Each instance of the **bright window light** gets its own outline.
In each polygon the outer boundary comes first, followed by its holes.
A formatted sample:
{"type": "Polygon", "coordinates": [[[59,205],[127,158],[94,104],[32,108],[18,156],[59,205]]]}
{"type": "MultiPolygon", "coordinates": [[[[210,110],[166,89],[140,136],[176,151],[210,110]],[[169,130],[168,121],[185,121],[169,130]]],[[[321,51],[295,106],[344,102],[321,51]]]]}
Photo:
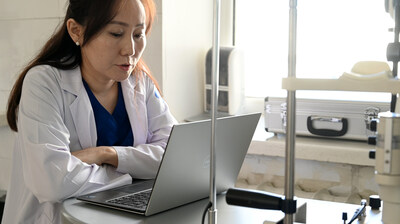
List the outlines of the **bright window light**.
{"type": "MultiPolygon", "coordinates": [[[[385,10],[384,1],[376,0],[337,0],[333,1],[321,0],[302,0],[297,2],[297,49],[296,78],[338,78],[345,72],[349,72],[355,63],[361,61],[386,61],[386,50],[388,43],[393,42],[394,38],[394,33],[388,30],[394,26],[394,21],[385,10]]],[[[236,0],[236,46],[244,50],[245,55],[246,79],[246,97],[286,96],[286,90],[281,89],[282,78],[288,76],[288,44],[289,22],[289,0],[236,0]]],[[[344,99],[370,101],[390,101],[390,93],[383,93],[338,92],[322,91],[317,94],[313,91],[296,91],[297,97],[310,98],[344,99]]],[[[391,68],[393,63],[387,62],[391,68]]]]}

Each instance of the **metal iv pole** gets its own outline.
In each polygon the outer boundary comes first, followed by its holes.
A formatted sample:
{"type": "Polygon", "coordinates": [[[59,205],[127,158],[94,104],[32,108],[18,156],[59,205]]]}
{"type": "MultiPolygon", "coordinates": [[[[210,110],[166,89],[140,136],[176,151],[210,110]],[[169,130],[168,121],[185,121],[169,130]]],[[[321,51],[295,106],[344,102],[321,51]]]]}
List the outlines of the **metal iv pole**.
{"type": "Polygon", "coordinates": [[[212,85],[211,114],[211,136],[210,159],[210,195],[209,195],[211,206],[208,211],[209,224],[217,224],[217,217],[216,194],[216,154],[215,150],[216,140],[216,122],[218,107],[218,98],[219,76],[219,56],[220,28],[220,0],[214,0],[213,23],[213,39],[212,62],[212,80],[211,78],[212,85]]]}
{"type": "MultiPolygon", "coordinates": [[[[294,178],[295,156],[295,126],[296,104],[296,96],[295,91],[291,90],[287,90],[287,115],[286,138],[286,143],[285,166],[285,187],[284,191],[285,195],[285,199],[290,202],[294,202],[294,178]]],[[[296,44],[297,22],[297,0],[290,0],[289,25],[289,36],[288,69],[288,77],[292,78],[296,78],[296,44]]],[[[284,224],[293,224],[293,214],[289,213],[286,213],[284,219],[284,224]]]]}

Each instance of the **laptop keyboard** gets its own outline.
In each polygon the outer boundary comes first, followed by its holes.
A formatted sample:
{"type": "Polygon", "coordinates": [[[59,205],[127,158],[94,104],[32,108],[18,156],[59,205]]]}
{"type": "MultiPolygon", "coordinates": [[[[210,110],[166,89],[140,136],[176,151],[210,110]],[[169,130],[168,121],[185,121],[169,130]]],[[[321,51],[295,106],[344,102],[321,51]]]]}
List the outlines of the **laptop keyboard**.
{"type": "Polygon", "coordinates": [[[151,189],[128,195],[126,195],[116,198],[108,200],[105,202],[121,205],[127,206],[140,211],[145,211],[150,197],[151,191],[151,189]]]}

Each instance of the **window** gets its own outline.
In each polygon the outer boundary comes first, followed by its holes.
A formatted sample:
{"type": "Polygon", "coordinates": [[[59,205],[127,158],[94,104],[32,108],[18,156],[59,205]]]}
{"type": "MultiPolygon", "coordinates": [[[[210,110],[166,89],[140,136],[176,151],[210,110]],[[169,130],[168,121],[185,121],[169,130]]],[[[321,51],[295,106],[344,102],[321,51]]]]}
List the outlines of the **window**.
{"type": "MultiPolygon", "coordinates": [[[[394,26],[394,21],[385,10],[384,1],[376,0],[338,0],[334,1],[320,0],[300,0],[297,5],[297,50],[296,77],[303,78],[338,78],[343,72],[350,71],[353,65],[359,61],[386,61],[386,50],[388,43],[393,42],[394,34],[387,30],[394,26]]],[[[255,97],[278,96],[286,96],[286,90],[281,90],[281,81],[283,77],[287,77],[288,65],[289,6],[289,0],[236,0],[236,31],[235,40],[236,46],[244,49],[246,61],[246,96],[255,97]]],[[[390,101],[390,93],[382,93],[338,92],[334,93],[326,91],[317,95],[323,98],[386,101],[390,101]]],[[[297,97],[315,97],[315,91],[296,91],[297,97]]],[[[390,68],[393,63],[389,62],[390,68]]]]}

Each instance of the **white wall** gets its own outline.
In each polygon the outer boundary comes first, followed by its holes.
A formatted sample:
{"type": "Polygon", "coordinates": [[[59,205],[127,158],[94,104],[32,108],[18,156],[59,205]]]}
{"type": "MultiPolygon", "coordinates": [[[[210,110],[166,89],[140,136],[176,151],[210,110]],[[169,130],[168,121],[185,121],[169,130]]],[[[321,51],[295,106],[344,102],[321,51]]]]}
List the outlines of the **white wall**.
{"type": "Polygon", "coordinates": [[[0,4],[0,56],[0,112],[5,110],[5,106],[8,94],[16,75],[21,69],[35,54],[54,30],[61,18],[66,0],[16,0],[10,1],[2,0],[0,4]]]}
{"type": "Polygon", "coordinates": [[[156,4],[157,11],[157,15],[154,22],[151,33],[147,39],[148,43],[142,57],[145,61],[149,67],[153,75],[157,80],[162,91],[163,89],[163,84],[162,73],[163,75],[162,66],[162,23],[162,0],[154,0],[156,4]]]}
{"type": "Polygon", "coordinates": [[[163,47],[163,86],[165,97],[170,106],[172,112],[180,122],[190,116],[197,115],[203,111],[203,96],[205,64],[205,56],[212,43],[212,1],[196,0],[186,1],[188,0],[163,0],[163,20],[162,29],[163,47]]]}
{"type": "Polygon", "coordinates": [[[0,127],[0,141],[1,145],[0,150],[0,190],[5,190],[8,188],[11,171],[12,159],[11,161],[12,155],[12,149],[14,142],[14,136],[13,132],[11,132],[9,128],[4,126],[5,127],[0,127]]]}
{"type": "MultiPolygon", "coordinates": [[[[179,121],[183,121],[186,118],[194,116],[203,112],[204,93],[205,57],[208,50],[212,47],[213,33],[213,1],[195,0],[162,0],[162,76],[163,90],[167,101],[170,106],[172,112],[179,121]]],[[[221,35],[220,40],[221,46],[227,46],[232,44],[232,26],[228,24],[232,22],[232,1],[226,0],[221,2],[221,35]]]]}

